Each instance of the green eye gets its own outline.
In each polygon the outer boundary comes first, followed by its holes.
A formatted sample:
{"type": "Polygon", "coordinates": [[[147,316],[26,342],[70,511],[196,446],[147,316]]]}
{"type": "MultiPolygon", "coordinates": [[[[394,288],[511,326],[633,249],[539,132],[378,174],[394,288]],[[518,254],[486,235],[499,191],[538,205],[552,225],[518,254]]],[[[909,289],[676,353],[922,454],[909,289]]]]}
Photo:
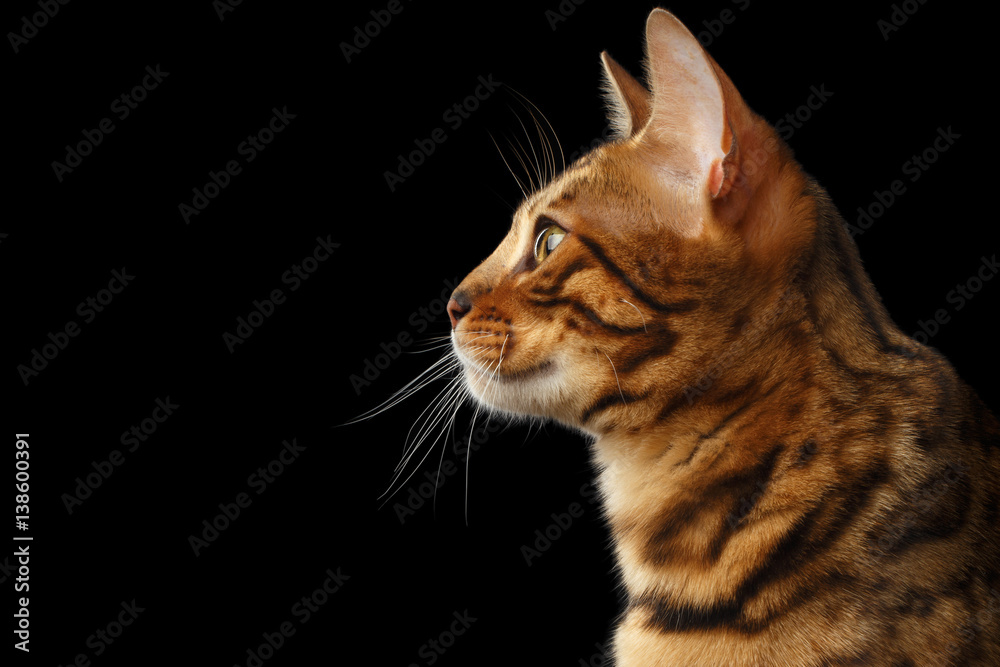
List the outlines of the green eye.
{"type": "Polygon", "coordinates": [[[566,231],[555,225],[550,225],[539,234],[535,242],[534,249],[534,257],[537,263],[541,263],[556,247],[563,239],[566,235],[566,231]]]}

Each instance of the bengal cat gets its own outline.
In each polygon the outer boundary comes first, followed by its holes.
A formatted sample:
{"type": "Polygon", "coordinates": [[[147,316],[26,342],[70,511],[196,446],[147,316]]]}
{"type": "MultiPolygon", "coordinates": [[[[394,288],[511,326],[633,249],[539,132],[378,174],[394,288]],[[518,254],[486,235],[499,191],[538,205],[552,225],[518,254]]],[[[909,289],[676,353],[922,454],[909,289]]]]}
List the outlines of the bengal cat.
{"type": "Polygon", "coordinates": [[[906,336],[889,318],[861,263],[844,221],[821,186],[806,174],[773,128],[749,109],[728,77],[673,14],[656,9],[646,24],[647,88],[602,53],[614,139],[583,157],[519,205],[510,232],[495,251],[457,287],[448,305],[452,341],[468,389],[486,410],[556,420],[590,436],[605,516],[612,534],[627,604],[613,636],[613,660],[619,666],[1000,665],[1000,424],[940,354],[906,336]]]}

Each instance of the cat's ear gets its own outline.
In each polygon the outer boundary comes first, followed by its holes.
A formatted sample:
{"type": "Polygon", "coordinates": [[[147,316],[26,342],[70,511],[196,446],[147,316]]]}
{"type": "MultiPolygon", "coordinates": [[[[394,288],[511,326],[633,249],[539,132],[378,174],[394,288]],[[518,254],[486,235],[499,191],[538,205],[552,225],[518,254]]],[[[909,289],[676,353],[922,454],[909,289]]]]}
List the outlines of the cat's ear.
{"type": "Polygon", "coordinates": [[[648,17],[646,27],[646,47],[649,81],[652,88],[651,117],[645,130],[652,140],[684,149],[671,151],[671,159],[681,163],[670,166],[694,174],[714,198],[724,197],[730,189],[736,171],[733,166],[737,146],[727,116],[722,85],[711,60],[695,37],[676,17],[663,9],[655,9],[648,17]]]}
{"type": "Polygon", "coordinates": [[[649,91],[605,51],[601,53],[604,76],[602,88],[606,102],[609,122],[616,138],[627,139],[644,127],[650,115],[650,96],[649,91]]]}

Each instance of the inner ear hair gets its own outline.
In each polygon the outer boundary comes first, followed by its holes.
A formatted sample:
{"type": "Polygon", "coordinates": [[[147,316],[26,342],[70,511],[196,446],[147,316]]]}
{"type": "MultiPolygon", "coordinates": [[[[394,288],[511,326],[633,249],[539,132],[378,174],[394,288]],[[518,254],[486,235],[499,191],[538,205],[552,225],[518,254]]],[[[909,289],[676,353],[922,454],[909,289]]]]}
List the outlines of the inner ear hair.
{"type": "Polygon", "coordinates": [[[650,116],[650,94],[647,89],[605,51],[600,54],[604,73],[602,88],[607,107],[608,119],[616,139],[627,139],[643,128],[650,116]]]}

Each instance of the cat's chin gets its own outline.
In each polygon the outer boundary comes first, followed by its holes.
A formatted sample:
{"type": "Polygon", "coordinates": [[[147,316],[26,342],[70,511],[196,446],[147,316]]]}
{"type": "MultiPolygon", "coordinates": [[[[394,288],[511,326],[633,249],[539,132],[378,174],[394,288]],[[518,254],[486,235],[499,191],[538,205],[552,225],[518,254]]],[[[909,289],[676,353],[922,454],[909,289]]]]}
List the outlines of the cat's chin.
{"type": "Polygon", "coordinates": [[[516,415],[546,417],[553,417],[555,412],[553,408],[562,392],[563,384],[558,364],[551,359],[527,368],[508,372],[490,372],[463,358],[464,377],[466,385],[477,400],[486,406],[516,415]]]}

